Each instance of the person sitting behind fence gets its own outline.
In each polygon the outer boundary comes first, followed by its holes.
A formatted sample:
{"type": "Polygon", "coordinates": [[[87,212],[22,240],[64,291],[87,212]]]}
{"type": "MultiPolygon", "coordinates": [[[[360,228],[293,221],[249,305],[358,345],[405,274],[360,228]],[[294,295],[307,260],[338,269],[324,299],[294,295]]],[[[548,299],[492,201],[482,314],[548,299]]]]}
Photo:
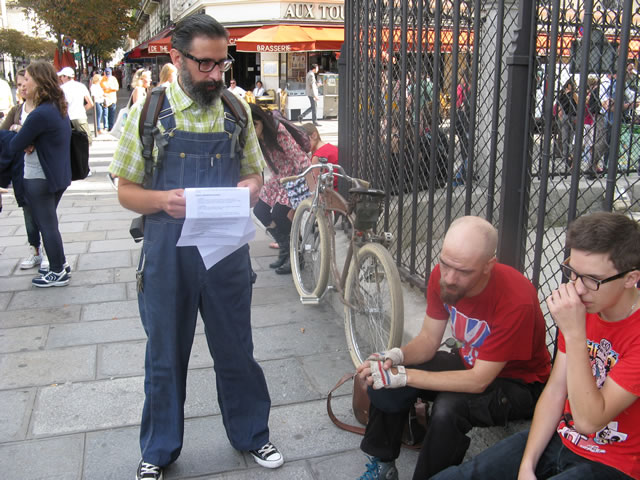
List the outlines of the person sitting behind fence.
{"type": "Polygon", "coordinates": [[[640,225],[635,221],[619,213],[598,212],[580,217],[569,226],[565,243],[571,254],[560,268],[570,282],[560,284],[547,299],[547,306],[559,330],[558,349],[549,381],[538,401],[530,430],[518,433],[498,443],[463,465],[445,470],[434,478],[438,480],[487,478],[555,478],[587,480],[640,478],[640,386],[637,373],[640,366],[640,296],[637,285],[640,280],[640,225]]]}
{"type": "Polygon", "coordinates": [[[279,274],[287,274],[292,272],[289,260],[289,243],[291,227],[291,221],[288,214],[292,209],[287,192],[280,183],[281,178],[296,175],[309,166],[309,158],[282,122],[277,123],[270,112],[264,110],[251,102],[250,106],[257,136],[264,156],[271,171],[271,177],[265,184],[260,194],[260,198],[253,211],[256,216],[279,245],[279,255],[277,260],[269,265],[279,274]]]}
{"type": "Polygon", "coordinates": [[[427,309],[421,332],[405,346],[373,354],[358,367],[357,372],[369,385],[368,391],[371,402],[367,427],[360,447],[371,459],[361,479],[397,480],[398,476],[395,461],[399,454],[404,423],[410,409],[418,397],[433,402],[430,417],[413,478],[423,480],[450,466],[461,463],[471,441],[466,434],[473,426],[505,425],[510,420],[531,418],[536,401],[550,372],[550,356],[545,342],[546,328],[536,289],[519,271],[496,260],[498,232],[490,223],[479,217],[467,216],[456,219],[449,228],[445,236],[438,264],[430,274],[427,290],[427,309]],[[448,324],[458,345],[451,352],[439,351],[448,324]]]}
{"type": "MultiPolygon", "coordinates": [[[[338,147],[329,143],[323,141],[320,134],[317,129],[316,126],[311,123],[306,123],[301,126],[307,133],[311,141],[311,152],[312,156],[311,161],[312,164],[317,164],[320,158],[325,158],[330,163],[336,165],[339,163],[338,152],[338,147]]],[[[336,176],[334,179],[334,188],[337,188],[338,180],[336,176]]]]}

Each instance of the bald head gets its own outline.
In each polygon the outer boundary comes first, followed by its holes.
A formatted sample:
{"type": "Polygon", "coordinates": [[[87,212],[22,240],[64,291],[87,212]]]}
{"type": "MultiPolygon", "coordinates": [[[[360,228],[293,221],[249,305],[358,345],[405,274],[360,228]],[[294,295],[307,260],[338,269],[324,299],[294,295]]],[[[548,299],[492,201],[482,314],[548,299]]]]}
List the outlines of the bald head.
{"type": "Polygon", "coordinates": [[[464,216],[453,221],[448,230],[445,236],[443,248],[448,247],[462,253],[463,251],[466,257],[475,259],[484,262],[489,260],[495,256],[497,247],[498,235],[497,231],[493,225],[484,219],[474,216],[464,216]]]}
{"type": "Polygon", "coordinates": [[[462,298],[467,296],[471,297],[482,291],[487,284],[496,261],[495,256],[497,244],[497,231],[489,222],[478,217],[470,216],[465,216],[454,221],[450,226],[445,237],[440,257],[440,269],[441,275],[440,284],[442,300],[446,303],[452,305],[462,298]]]}

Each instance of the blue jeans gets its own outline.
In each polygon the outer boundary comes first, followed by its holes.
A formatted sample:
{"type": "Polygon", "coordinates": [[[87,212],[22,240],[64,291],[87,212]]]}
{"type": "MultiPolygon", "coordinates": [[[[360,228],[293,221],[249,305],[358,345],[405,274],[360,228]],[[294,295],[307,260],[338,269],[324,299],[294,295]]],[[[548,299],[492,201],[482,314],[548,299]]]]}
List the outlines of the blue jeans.
{"type": "Polygon", "coordinates": [[[96,124],[98,130],[102,130],[106,129],[107,121],[107,109],[100,104],[100,103],[95,102],[96,112],[96,124]]]}
{"type": "MultiPolygon", "coordinates": [[[[462,465],[451,467],[430,478],[438,480],[487,479],[496,478],[513,479],[517,478],[529,431],[527,430],[513,435],[497,443],[462,465]]],[[[537,465],[535,472],[537,479],[572,480],[599,480],[603,479],[612,480],[627,480],[632,478],[618,470],[603,464],[591,461],[576,454],[564,446],[559,435],[555,433],[543,453],[537,465]]]]}
{"type": "Polygon", "coordinates": [[[113,127],[115,123],[116,117],[116,103],[112,104],[105,108],[106,112],[104,115],[105,117],[106,129],[110,131],[113,127]]]}
{"type": "Polygon", "coordinates": [[[47,179],[24,179],[23,183],[24,187],[26,200],[31,208],[31,212],[36,224],[40,231],[50,264],[50,270],[57,273],[62,271],[65,260],[64,248],[60,232],[58,227],[57,206],[65,190],[61,190],[53,193],[49,191],[47,179]]]}
{"type": "Polygon", "coordinates": [[[25,222],[25,226],[27,234],[29,245],[39,249],[41,243],[40,236],[40,232],[35,222],[29,205],[25,204],[22,208],[23,208],[23,214],[25,222]]]}

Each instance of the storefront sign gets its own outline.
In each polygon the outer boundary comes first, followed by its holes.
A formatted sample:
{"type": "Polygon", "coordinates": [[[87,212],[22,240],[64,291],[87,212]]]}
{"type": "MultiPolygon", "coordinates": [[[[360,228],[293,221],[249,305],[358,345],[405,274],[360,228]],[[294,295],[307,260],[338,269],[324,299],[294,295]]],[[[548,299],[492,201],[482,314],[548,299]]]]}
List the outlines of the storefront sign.
{"type": "Polygon", "coordinates": [[[300,3],[289,3],[283,15],[283,19],[310,19],[328,21],[344,21],[344,5],[328,4],[300,3]]]}
{"type": "Polygon", "coordinates": [[[256,45],[256,52],[277,52],[284,53],[288,52],[293,51],[291,45],[285,44],[286,45],[266,44],[260,44],[256,45]]]}
{"type": "Polygon", "coordinates": [[[148,47],[148,53],[153,54],[166,54],[168,55],[170,50],[170,46],[166,45],[156,45],[150,44],[148,47]]]}

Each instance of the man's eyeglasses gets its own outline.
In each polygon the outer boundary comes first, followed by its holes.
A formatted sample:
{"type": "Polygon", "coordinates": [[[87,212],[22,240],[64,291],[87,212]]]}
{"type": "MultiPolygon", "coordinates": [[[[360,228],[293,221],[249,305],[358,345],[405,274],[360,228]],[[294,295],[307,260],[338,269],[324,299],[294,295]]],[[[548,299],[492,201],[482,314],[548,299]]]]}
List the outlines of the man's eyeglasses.
{"type": "Polygon", "coordinates": [[[180,51],[183,56],[194,61],[198,64],[199,71],[205,73],[211,72],[217,66],[220,68],[221,72],[225,72],[229,70],[234,62],[234,58],[230,56],[223,60],[216,61],[212,59],[200,59],[193,56],[188,53],[180,51]]]}
{"type": "Polygon", "coordinates": [[[585,287],[586,288],[593,291],[597,291],[601,285],[618,279],[637,269],[634,268],[600,280],[587,275],[583,275],[578,273],[568,265],[570,257],[560,264],[560,268],[564,276],[567,278],[573,283],[580,279],[585,287]]]}

